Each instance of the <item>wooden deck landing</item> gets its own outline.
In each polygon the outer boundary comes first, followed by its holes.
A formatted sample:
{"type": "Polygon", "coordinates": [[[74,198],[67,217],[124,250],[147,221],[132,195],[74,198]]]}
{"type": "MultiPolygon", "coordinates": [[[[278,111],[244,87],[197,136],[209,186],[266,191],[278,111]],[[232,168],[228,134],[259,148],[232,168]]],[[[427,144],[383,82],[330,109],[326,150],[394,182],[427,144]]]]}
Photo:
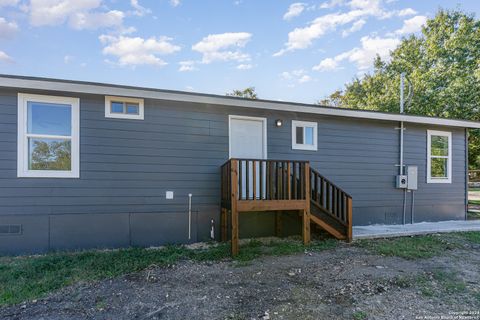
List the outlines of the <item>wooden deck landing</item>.
{"type": "MultiPolygon", "coordinates": [[[[227,241],[228,220],[230,220],[231,234],[231,247],[232,255],[238,254],[239,250],[238,242],[239,238],[239,214],[244,212],[279,211],[298,211],[302,218],[302,236],[304,244],[308,244],[310,240],[310,224],[315,223],[338,239],[351,240],[352,200],[348,194],[314,170],[310,168],[310,163],[306,161],[286,160],[230,159],[221,168],[222,183],[221,190],[221,235],[222,241],[227,241]]],[[[281,225],[277,222],[277,228],[281,225]]]]}

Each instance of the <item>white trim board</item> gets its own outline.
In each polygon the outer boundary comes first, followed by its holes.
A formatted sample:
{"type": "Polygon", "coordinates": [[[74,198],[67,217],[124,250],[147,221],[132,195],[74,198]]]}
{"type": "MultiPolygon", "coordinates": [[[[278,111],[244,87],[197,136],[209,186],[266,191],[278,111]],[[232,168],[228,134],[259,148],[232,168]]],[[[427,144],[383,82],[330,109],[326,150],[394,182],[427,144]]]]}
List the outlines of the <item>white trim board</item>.
{"type": "Polygon", "coordinates": [[[453,159],[452,150],[452,134],[451,132],[431,130],[427,130],[427,183],[452,183],[452,163],[453,159]],[[432,135],[435,136],[442,136],[448,138],[448,146],[447,169],[447,177],[443,178],[431,178],[431,161],[432,157],[431,152],[431,139],[432,135]]]}
{"type": "Polygon", "coordinates": [[[53,79],[0,75],[0,86],[2,87],[75,93],[79,93],[120,96],[197,103],[260,109],[296,112],[363,119],[367,119],[393,121],[403,121],[409,123],[417,123],[433,125],[438,125],[469,128],[480,128],[480,122],[429,117],[400,114],[365,111],[324,107],[313,105],[263,100],[254,100],[215,95],[209,95],[197,93],[190,93],[178,91],[170,91],[147,88],[140,88],[107,84],[53,79]]]}
{"type": "Polygon", "coordinates": [[[80,117],[79,108],[80,102],[79,98],[58,96],[43,95],[18,93],[18,103],[17,107],[18,112],[17,119],[17,177],[44,178],[80,178],[80,117]],[[69,136],[42,134],[27,134],[27,113],[28,115],[27,105],[28,101],[42,102],[56,104],[66,104],[71,106],[71,131],[69,136]],[[27,141],[28,137],[37,137],[55,139],[69,139],[71,142],[71,170],[67,171],[43,170],[32,170],[28,169],[28,145],[27,141]]]}

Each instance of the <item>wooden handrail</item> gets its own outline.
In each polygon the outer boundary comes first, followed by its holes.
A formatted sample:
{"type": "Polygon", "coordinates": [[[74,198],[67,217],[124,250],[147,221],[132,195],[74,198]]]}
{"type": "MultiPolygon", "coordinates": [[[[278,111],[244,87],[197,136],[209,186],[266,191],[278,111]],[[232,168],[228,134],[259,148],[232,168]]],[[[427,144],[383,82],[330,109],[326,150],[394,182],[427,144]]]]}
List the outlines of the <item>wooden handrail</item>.
{"type": "Polygon", "coordinates": [[[352,197],[347,193],[322,175],[317,171],[313,169],[310,169],[311,173],[310,177],[311,193],[311,201],[319,207],[328,215],[337,221],[347,229],[347,239],[351,241],[352,213],[352,197]]]}

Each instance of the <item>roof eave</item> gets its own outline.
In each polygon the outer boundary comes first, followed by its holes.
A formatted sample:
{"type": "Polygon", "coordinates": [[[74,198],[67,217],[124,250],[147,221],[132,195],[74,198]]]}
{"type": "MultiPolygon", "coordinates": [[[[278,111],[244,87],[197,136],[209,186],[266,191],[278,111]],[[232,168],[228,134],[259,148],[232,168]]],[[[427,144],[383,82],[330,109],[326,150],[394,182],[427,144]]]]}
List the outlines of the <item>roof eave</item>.
{"type": "Polygon", "coordinates": [[[136,97],[185,102],[200,103],[240,107],[306,113],[362,119],[393,121],[402,121],[412,123],[471,128],[480,128],[480,123],[471,121],[409,115],[377,112],[352,110],[353,109],[329,108],[291,103],[260,100],[236,99],[220,96],[152,89],[83,82],[76,82],[65,80],[58,80],[39,78],[32,78],[8,76],[0,76],[0,86],[10,88],[44,90],[50,91],[93,94],[104,95],[114,95],[132,97],[136,97]]]}

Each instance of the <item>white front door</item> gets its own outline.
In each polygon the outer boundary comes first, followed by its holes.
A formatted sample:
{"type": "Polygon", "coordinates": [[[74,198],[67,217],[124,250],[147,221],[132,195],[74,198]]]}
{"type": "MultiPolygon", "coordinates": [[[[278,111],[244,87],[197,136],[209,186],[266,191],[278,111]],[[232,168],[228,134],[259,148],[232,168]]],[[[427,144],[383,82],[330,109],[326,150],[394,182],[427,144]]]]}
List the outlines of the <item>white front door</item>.
{"type": "MultiPolygon", "coordinates": [[[[267,122],[266,118],[262,118],[239,116],[232,116],[229,117],[229,138],[230,144],[229,148],[230,158],[245,159],[267,159],[267,145],[266,128],[267,122]]],[[[253,170],[252,163],[249,164],[249,177],[248,181],[249,185],[249,194],[246,196],[246,170],[246,163],[242,162],[240,165],[242,166],[241,170],[242,176],[240,177],[242,186],[241,195],[245,198],[253,198],[253,189],[256,188],[256,194],[260,195],[259,189],[260,189],[259,179],[260,165],[265,168],[264,164],[257,163],[256,165],[257,179],[256,177],[257,185],[253,187],[253,170]]],[[[266,186],[262,186],[263,190],[266,186]]],[[[265,170],[261,170],[265,173],[265,170]]]]}

